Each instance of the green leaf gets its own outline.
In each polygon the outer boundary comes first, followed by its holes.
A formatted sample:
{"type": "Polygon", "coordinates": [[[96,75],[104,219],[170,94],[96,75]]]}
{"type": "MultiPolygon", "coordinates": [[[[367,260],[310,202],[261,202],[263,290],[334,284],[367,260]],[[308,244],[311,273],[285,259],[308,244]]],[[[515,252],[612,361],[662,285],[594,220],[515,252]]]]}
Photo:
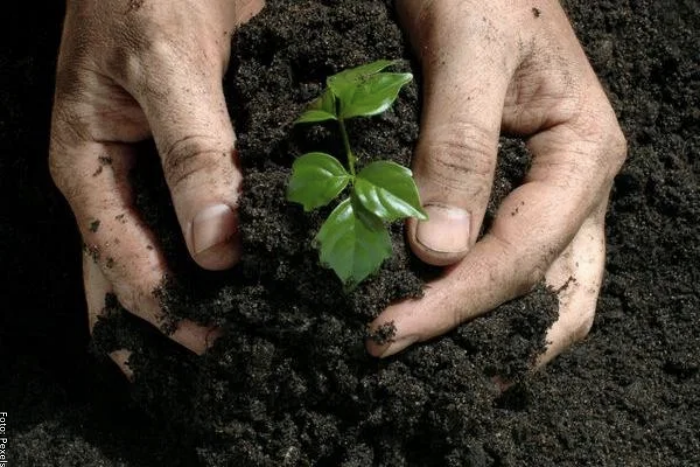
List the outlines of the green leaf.
{"type": "Polygon", "coordinates": [[[327,86],[336,97],[340,100],[341,104],[346,103],[351,101],[353,96],[359,85],[373,75],[375,75],[391,65],[395,64],[395,61],[384,60],[380,60],[375,62],[342,71],[334,75],[327,78],[327,86]]]}
{"type": "Polygon", "coordinates": [[[306,110],[295,122],[295,124],[308,123],[312,123],[330,120],[337,120],[336,116],[322,110],[306,110]]]}
{"type": "Polygon", "coordinates": [[[294,162],[292,174],[287,190],[287,200],[303,204],[305,212],[329,204],[349,183],[351,176],[337,159],[325,153],[316,152],[303,155],[294,162]]]}
{"type": "Polygon", "coordinates": [[[392,221],[406,217],[413,217],[423,220],[427,220],[427,215],[421,206],[418,191],[409,169],[390,161],[379,161],[371,164],[361,170],[357,175],[354,188],[355,196],[364,207],[378,217],[387,221],[392,221]]]}
{"type": "Polygon", "coordinates": [[[335,116],[337,112],[336,109],[336,97],[330,89],[326,89],[321,96],[311,103],[311,108],[317,110],[322,110],[335,116]]]}
{"type": "Polygon", "coordinates": [[[388,109],[397,97],[401,87],[412,80],[412,75],[408,73],[383,73],[382,70],[397,62],[387,60],[380,60],[369,64],[343,71],[328,78],[327,83],[329,88],[340,102],[340,118],[350,118],[358,116],[370,116],[378,114],[388,109]]]}
{"type": "Polygon", "coordinates": [[[336,109],[336,97],[330,89],[326,89],[323,94],[312,102],[309,106],[308,110],[303,113],[295,122],[294,124],[319,122],[329,120],[337,120],[336,109]]]}
{"type": "Polygon", "coordinates": [[[346,84],[353,84],[358,82],[370,75],[373,75],[383,70],[388,67],[396,64],[396,61],[388,60],[379,60],[374,62],[356,67],[344,70],[328,78],[327,83],[331,89],[335,86],[346,84]]]}
{"type": "Polygon", "coordinates": [[[387,230],[380,220],[367,211],[358,203],[352,202],[351,198],[347,198],[337,206],[324,223],[315,239],[318,243],[320,248],[320,260],[323,265],[332,269],[345,285],[352,288],[358,284],[368,276],[377,271],[382,262],[391,255],[392,251],[391,241],[387,230]]]}
{"type": "Polygon", "coordinates": [[[401,88],[412,80],[413,76],[409,73],[379,73],[375,75],[367,77],[363,82],[359,83],[350,97],[345,100],[341,99],[340,112],[340,117],[346,119],[361,116],[367,117],[379,114],[389,109],[396,99],[401,88]]]}

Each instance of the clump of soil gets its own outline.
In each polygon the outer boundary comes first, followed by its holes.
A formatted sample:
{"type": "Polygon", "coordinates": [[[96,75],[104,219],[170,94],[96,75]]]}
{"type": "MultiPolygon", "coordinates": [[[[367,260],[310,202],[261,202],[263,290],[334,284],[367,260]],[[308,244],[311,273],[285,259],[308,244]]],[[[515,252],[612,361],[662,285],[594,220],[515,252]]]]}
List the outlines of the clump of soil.
{"type": "MultiPolygon", "coordinates": [[[[410,69],[412,65],[406,44],[385,3],[375,1],[322,1],[269,1],[265,11],[238,32],[234,60],[237,64],[227,83],[246,183],[239,210],[244,253],[239,266],[226,274],[199,272],[187,258],[172,211],[161,209],[168,204],[167,189],[149,190],[161,178],[157,157],[138,172],[139,205],[161,237],[178,274],[163,294],[171,315],[220,325],[226,333],[204,358],[196,358],[177,348],[117,307],[95,336],[101,352],[124,348],[136,351],[130,362],[136,372],[135,395],[150,411],[202,439],[198,453],[205,465],[223,466],[235,459],[245,465],[393,465],[464,465],[480,458],[495,463],[502,456],[487,435],[497,423],[496,407],[521,404],[521,388],[501,398],[497,378],[519,382],[537,353],[544,348],[544,334],[556,316],[557,297],[541,288],[527,298],[442,338],[383,362],[368,356],[363,346],[367,324],[391,302],[420,296],[423,280],[435,274],[410,255],[400,223],[392,226],[394,255],[372,279],[347,293],[332,271],[322,268],[311,240],[332,207],[310,215],[284,198],[293,158],[313,149],[342,155],[342,140],[334,124],[293,127],[293,121],[322,90],[326,77],[343,69],[383,58],[405,58],[400,67],[410,69]]],[[[412,84],[390,111],[376,118],[348,122],[353,147],[363,163],[386,158],[408,165],[418,133],[419,107],[418,84],[412,84]]],[[[513,173],[521,177],[528,157],[513,143],[514,154],[503,159],[513,173]]]]}

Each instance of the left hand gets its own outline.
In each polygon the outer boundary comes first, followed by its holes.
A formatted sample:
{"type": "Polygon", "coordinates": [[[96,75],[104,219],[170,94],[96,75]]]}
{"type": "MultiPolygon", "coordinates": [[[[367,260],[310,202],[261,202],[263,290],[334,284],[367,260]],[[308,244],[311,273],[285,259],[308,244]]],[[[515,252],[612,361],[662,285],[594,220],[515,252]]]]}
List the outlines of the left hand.
{"type": "Polygon", "coordinates": [[[429,264],[448,266],[441,278],[429,284],[422,299],[398,303],[387,308],[372,324],[372,329],[393,321],[397,332],[392,341],[381,346],[371,340],[366,344],[371,355],[388,357],[415,343],[428,340],[531,290],[543,278],[552,289],[559,289],[559,318],[547,334],[548,347],[535,364],[543,364],[588,334],[592,324],[604,269],[605,251],[604,217],[613,180],[626,158],[626,142],[608,100],[558,1],[542,0],[536,6],[524,2],[460,0],[396,0],[399,16],[423,64],[424,102],[420,140],[414,157],[414,173],[429,220],[420,223],[413,219],[408,222],[408,239],[415,254],[429,264]],[[524,137],[532,154],[532,165],[523,183],[502,202],[490,230],[477,242],[493,183],[500,130],[524,137]]]}

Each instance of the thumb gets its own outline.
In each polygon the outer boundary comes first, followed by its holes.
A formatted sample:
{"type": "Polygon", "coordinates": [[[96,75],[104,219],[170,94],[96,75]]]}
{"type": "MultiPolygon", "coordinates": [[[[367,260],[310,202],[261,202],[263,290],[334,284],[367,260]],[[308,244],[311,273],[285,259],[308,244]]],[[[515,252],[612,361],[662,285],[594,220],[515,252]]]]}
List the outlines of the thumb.
{"type": "Polygon", "coordinates": [[[466,27],[464,18],[459,19],[448,7],[448,2],[431,2],[416,20],[405,12],[402,19],[407,25],[415,50],[419,51],[423,70],[423,87],[424,101],[420,138],[414,154],[413,170],[423,205],[430,218],[426,221],[408,220],[408,238],[414,253],[425,262],[435,265],[450,265],[463,258],[477,239],[489,199],[496,165],[498,141],[505,97],[512,68],[507,60],[500,60],[496,55],[504,55],[505,41],[486,40],[482,27],[466,27]]]}
{"type": "Polygon", "coordinates": [[[238,165],[234,133],[223,94],[221,65],[201,59],[185,60],[181,57],[173,57],[171,61],[163,60],[147,73],[135,94],[145,113],[161,157],[164,172],[187,246],[194,260],[205,269],[221,270],[231,267],[239,257],[238,235],[237,200],[242,178],[238,165]]]}

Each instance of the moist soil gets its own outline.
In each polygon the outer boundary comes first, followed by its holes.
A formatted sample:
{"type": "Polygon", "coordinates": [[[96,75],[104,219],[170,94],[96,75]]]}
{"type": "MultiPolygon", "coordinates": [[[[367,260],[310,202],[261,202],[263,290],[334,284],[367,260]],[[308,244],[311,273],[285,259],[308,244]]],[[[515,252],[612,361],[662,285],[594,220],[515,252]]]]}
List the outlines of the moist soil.
{"type": "MultiPolygon", "coordinates": [[[[285,185],[294,157],[312,149],[341,154],[333,125],[294,127],[291,122],[320,91],[326,75],[379,58],[400,58],[398,69],[414,71],[417,81],[403,91],[394,108],[380,117],[350,122],[352,144],[364,162],[385,157],[407,165],[418,134],[420,73],[388,7],[381,1],[276,0],[239,32],[225,86],[237,132],[245,185],[240,211],[244,251],[240,265],[227,273],[203,273],[187,258],[152,146],[143,144],[143,163],[134,174],[140,209],[161,240],[175,276],[161,292],[171,316],[218,324],[226,331],[204,358],[191,355],[120,309],[113,297],[107,298],[108,314],[89,341],[81,289],[80,242],[67,206],[50,182],[45,163],[54,68],[63,8],[52,4],[40,19],[21,4],[10,7],[6,17],[21,28],[0,54],[0,193],[7,202],[0,215],[3,307],[0,311],[0,411],[6,411],[7,456],[15,465],[50,466],[405,465],[409,466],[584,465],[698,465],[700,461],[699,237],[696,222],[700,213],[699,167],[700,61],[695,42],[700,33],[699,2],[564,2],[577,32],[612,101],[630,145],[630,158],[616,180],[607,221],[608,261],[596,319],[589,336],[537,374],[527,374],[527,364],[543,348],[545,331],[556,316],[556,295],[543,287],[440,338],[383,361],[370,358],[363,349],[367,323],[391,301],[420,295],[422,284],[438,273],[410,256],[400,224],[392,226],[394,255],[373,278],[348,294],[329,270],[321,268],[310,242],[328,210],[310,214],[284,201],[285,185]],[[103,355],[122,346],[133,351],[134,384],[127,383],[103,355]],[[496,379],[514,383],[505,392],[496,379]]],[[[530,159],[520,140],[502,139],[492,207],[521,180],[530,159]]]]}

